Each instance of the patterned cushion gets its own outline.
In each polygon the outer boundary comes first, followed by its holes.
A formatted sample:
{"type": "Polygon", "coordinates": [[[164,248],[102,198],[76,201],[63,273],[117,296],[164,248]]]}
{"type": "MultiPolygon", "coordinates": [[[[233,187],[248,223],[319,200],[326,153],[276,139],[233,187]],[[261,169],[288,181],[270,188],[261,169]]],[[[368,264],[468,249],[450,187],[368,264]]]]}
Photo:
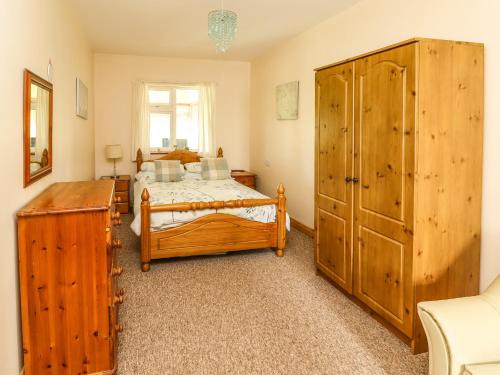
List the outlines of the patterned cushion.
{"type": "Polygon", "coordinates": [[[155,174],[157,182],[168,182],[181,181],[183,176],[184,172],[179,160],[155,160],[155,174]]]}
{"type": "Polygon", "coordinates": [[[201,175],[204,180],[221,180],[230,178],[230,171],[226,159],[222,158],[204,158],[201,162],[201,175]]]}

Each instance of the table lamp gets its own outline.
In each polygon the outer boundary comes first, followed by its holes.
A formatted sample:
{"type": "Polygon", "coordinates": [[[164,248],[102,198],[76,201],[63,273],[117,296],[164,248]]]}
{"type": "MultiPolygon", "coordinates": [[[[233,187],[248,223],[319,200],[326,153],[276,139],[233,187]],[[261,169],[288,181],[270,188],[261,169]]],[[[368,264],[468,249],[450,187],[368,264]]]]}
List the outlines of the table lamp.
{"type": "Polygon", "coordinates": [[[114,173],[112,177],[115,179],[118,177],[116,171],[116,160],[122,158],[122,148],[120,144],[116,144],[114,145],[107,145],[105,146],[105,150],[106,158],[108,159],[112,159],[114,164],[114,173]]]}

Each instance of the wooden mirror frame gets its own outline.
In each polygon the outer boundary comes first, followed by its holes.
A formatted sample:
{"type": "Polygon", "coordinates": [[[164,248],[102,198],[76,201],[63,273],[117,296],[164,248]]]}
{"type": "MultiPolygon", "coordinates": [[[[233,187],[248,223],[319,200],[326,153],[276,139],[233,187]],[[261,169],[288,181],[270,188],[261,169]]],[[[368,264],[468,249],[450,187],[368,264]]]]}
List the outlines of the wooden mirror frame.
{"type": "Polygon", "coordinates": [[[38,76],[25,68],[24,75],[24,125],[23,143],[24,165],[24,187],[28,186],[36,181],[52,172],[52,135],[53,113],[53,85],[49,82],[38,76]],[[31,158],[30,135],[31,107],[31,84],[33,83],[49,92],[49,110],[48,149],[44,149],[40,165],[41,163],[41,168],[31,175],[31,158]]]}

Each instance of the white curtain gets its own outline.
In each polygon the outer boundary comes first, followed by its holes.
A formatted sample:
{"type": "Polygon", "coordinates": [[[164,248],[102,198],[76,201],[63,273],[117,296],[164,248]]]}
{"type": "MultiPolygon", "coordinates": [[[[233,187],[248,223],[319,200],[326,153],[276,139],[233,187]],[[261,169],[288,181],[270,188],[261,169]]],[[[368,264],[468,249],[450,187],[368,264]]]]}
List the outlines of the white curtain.
{"type": "Polygon", "coordinates": [[[215,156],[215,151],[216,151],[214,131],[215,125],[215,84],[211,83],[204,83],[199,85],[200,92],[199,101],[199,133],[198,152],[204,156],[215,156]]]}
{"type": "Polygon", "coordinates": [[[146,160],[150,159],[150,132],[149,109],[149,104],[148,85],[144,82],[138,81],[133,83],[133,97],[132,120],[132,139],[131,160],[135,160],[137,151],[140,147],[144,159],[146,160]]]}
{"type": "Polygon", "coordinates": [[[38,88],[37,92],[36,105],[36,131],[35,154],[35,160],[41,162],[44,148],[48,150],[49,126],[49,91],[39,88],[38,88]]]}

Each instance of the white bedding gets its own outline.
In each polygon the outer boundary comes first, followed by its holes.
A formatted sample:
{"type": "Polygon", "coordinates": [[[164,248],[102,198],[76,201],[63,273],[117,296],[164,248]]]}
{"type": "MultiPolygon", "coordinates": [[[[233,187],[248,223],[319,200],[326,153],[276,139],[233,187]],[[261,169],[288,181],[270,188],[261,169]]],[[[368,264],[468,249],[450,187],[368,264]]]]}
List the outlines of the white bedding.
{"type": "MultiPolygon", "coordinates": [[[[147,188],[150,195],[150,205],[157,205],[183,202],[212,201],[223,201],[239,199],[262,199],[268,197],[231,179],[221,180],[202,180],[194,174],[187,174],[183,181],[175,182],[153,182],[149,180],[136,181],[134,185],[134,211],[135,217],[130,228],[139,236],[141,228],[140,210],[141,204],[141,194],[144,188],[147,188]]],[[[206,215],[216,213],[225,213],[251,220],[264,223],[274,222],[276,218],[276,205],[271,205],[246,208],[215,209],[179,212],[163,212],[151,214],[151,230],[159,230],[180,225],[189,222],[206,215]]],[[[286,227],[290,231],[290,221],[287,213],[286,218],[286,227]]]]}

